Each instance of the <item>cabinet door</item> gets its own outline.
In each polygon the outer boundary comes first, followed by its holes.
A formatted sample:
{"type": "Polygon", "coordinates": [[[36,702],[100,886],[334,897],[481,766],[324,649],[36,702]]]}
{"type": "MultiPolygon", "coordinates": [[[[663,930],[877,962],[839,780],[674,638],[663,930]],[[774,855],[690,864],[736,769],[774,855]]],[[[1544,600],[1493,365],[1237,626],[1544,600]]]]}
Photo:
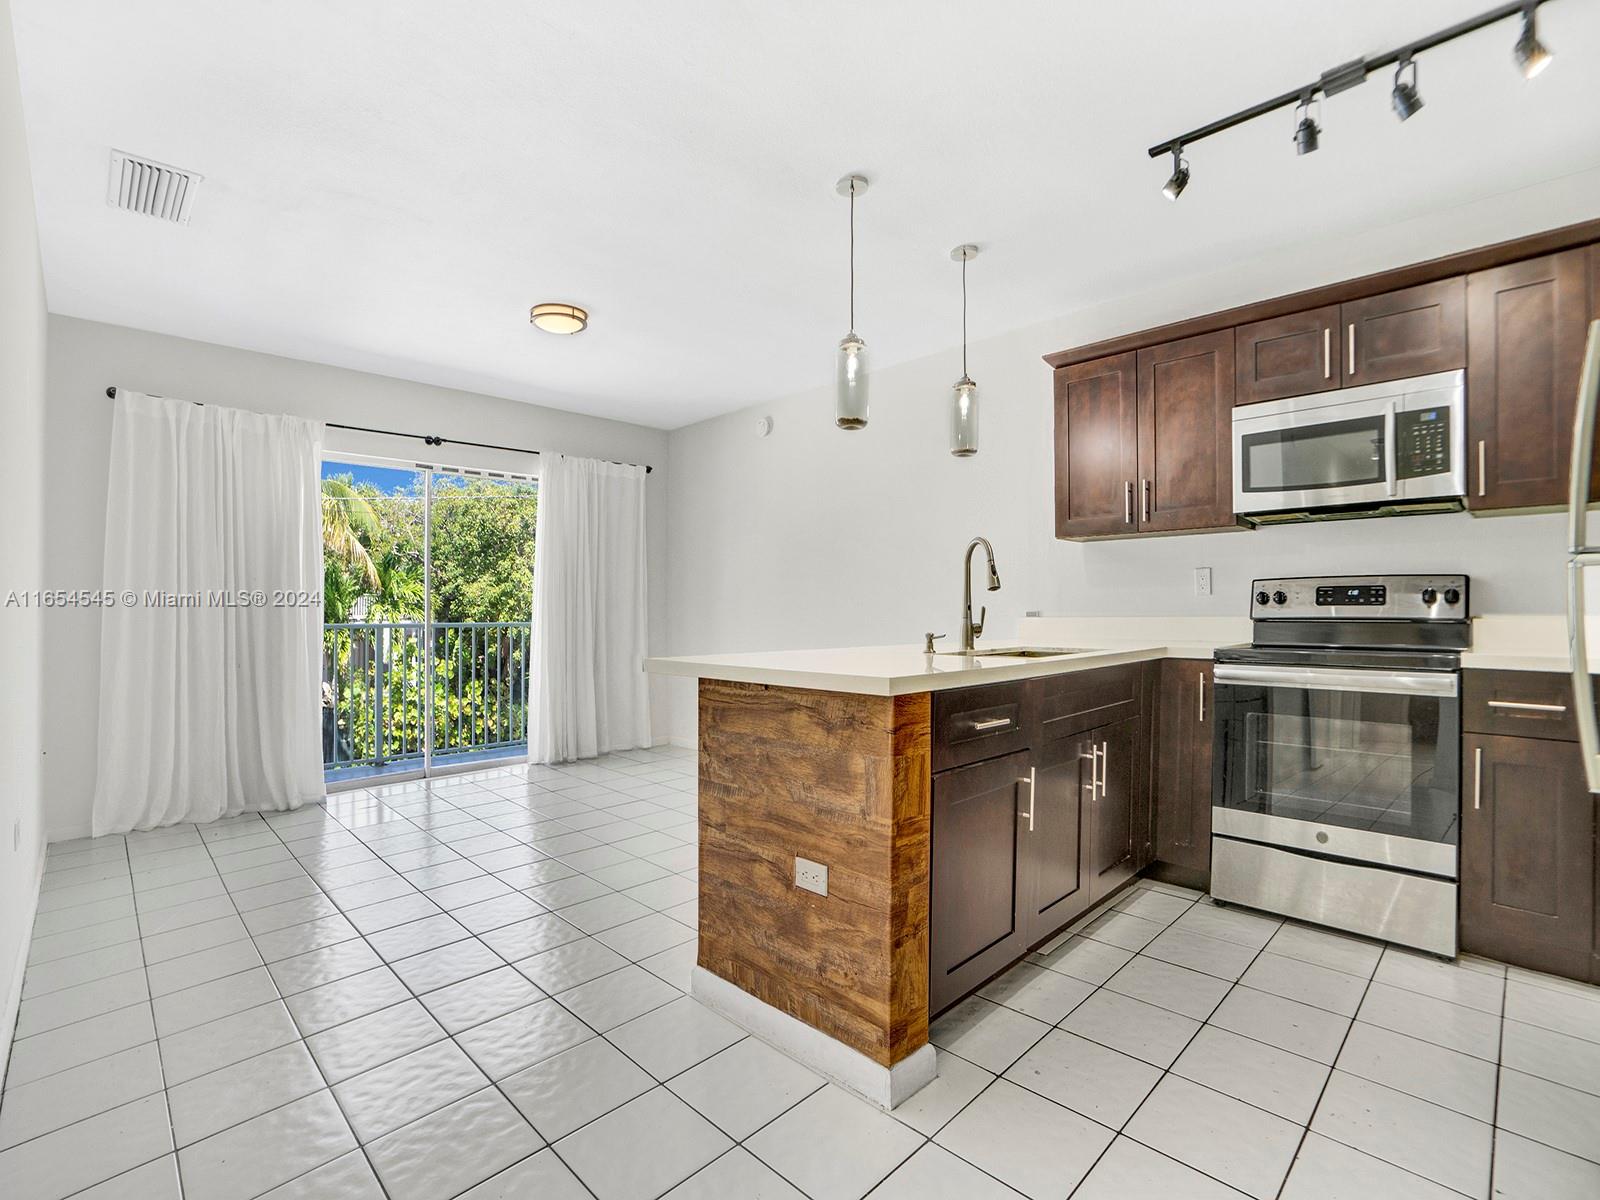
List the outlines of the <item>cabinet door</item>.
{"type": "Polygon", "coordinates": [[[1235,331],[1236,371],[1235,405],[1239,405],[1305,395],[1342,387],[1342,341],[1340,335],[1340,309],[1335,305],[1240,326],[1235,331]]]}
{"type": "Polygon", "coordinates": [[[1467,339],[1465,278],[1456,277],[1346,303],[1340,307],[1344,336],[1344,382],[1346,386],[1381,382],[1466,367],[1467,339]]]}
{"type": "Polygon", "coordinates": [[[1461,948],[1528,968],[1583,978],[1588,974],[1595,916],[1594,803],[1587,789],[1579,748],[1573,744],[1540,739],[1468,734],[1464,739],[1466,785],[1461,833],[1461,948]]]}
{"type": "Polygon", "coordinates": [[[1140,825],[1137,810],[1138,766],[1137,760],[1138,718],[1132,718],[1093,730],[1089,736],[1094,752],[1098,753],[1098,785],[1091,807],[1089,852],[1085,871],[1091,902],[1097,901],[1134,875],[1140,825]]]}
{"type": "Polygon", "coordinates": [[[1172,342],[1138,351],[1139,412],[1138,417],[1139,479],[1134,498],[1140,531],[1162,531],[1224,527],[1235,524],[1232,503],[1231,421],[1235,386],[1234,339],[1232,329],[1172,342]]]}
{"type": "Polygon", "coordinates": [[[1022,870],[1027,917],[1026,942],[1031,945],[1043,940],[1087,909],[1090,901],[1085,875],[1085,816],[1090,807],[1093,761],[1090,737],[1085,735],[1055,739],[1036,752],[1033,762],[1033,790],[1031,807],[1024,788],[1024,816],[1021,822],[1022,870]]]}
{"type": "Polygon", "coordinates": [[[1133,352],[1061,368],[1055,372],[1055,453],[1056,537],[1074,538],[1134,532],[1137,522],[1134,491],[1137,468],[1137,358],[1133,352]]]}
{"type": "Polygon", "coordinates": [[[1579,249],[1475,273],[1468,279],[1468,317],[1470,333],[1468,413],[1468,506],[1475,510],[1557,505],[1566,501],[1573,417],[1590,303],[1585,250],[1579,249]]]}
{"type": "Polygon", "coordinates": [[[1020,898],[1019,859],[1019,797],[1025,792],[1030,756],[1025,751],[935,775],[932,787],[930,867],[930,1013],[941,1010],[1022,955],[1027,949],[1020,898]]]}
{"type": "Polygon", "coordinates": [[[1209,875],[1212,796],[1212,663],[1201,661],[1170,659],[1162,661],[1157,750],[1155,756],[1157,779],[1155,814],[1155,858],[1194,874],[1197,882],[1209,875]]]}

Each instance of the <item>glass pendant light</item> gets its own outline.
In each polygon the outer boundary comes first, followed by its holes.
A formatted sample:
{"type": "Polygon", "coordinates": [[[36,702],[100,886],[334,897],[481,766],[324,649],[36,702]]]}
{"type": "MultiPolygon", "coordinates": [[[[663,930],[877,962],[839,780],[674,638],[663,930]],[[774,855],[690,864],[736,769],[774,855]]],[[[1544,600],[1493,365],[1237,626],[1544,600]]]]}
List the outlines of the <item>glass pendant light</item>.
{"type": "Polygon", "coordinates": [[[858,430],[866,427],[868,419],[868,395],[867,346],[854,330],[854,205],[856,197],[866,190],[869,181],[861,175],[848,175],[837,181],[836,190],[850,200],[849,277],[849,333],[839,342],[836,381],[836,424],[843,430],[858,430]]]}
{"type": "Polygon", "coordinates": [[[966,263],[978,255],[978,246],[964,243],[951,251],[951,259],[961,262],[962,294],[962,377],[954,384],[951,414],[951,454],[957,457],[969,457],[976,454],[978,447],[979,394],[977,385],[967,374],[967,306],[966,263]]]}

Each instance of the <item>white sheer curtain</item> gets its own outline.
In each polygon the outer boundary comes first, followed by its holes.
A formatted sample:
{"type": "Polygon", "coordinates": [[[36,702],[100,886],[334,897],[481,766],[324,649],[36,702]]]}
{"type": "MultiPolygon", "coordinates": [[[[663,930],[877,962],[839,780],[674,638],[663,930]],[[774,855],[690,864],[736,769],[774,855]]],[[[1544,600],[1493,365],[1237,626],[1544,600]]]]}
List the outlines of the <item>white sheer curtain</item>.
{"type": "Polygon", "coordinates": [[[322,578],[319,467],[323,430],[321,423],[164,399],[118,389],[112,438],[103,585],[119,598],[103,611],[97,781],[93,824],[96,835],[261,810],[289,809],[324,796],[319,719],[322,578]]]}
{"type": "Polygon", "coordinates": [[[641,662],[646,657],[647,617],[644,468],[550,454],[541,455],[533,596],[533,671],[530,683],[529,747],[531,761],[543,763],[571,760],[650,744],[648,689],[641,662]]]}

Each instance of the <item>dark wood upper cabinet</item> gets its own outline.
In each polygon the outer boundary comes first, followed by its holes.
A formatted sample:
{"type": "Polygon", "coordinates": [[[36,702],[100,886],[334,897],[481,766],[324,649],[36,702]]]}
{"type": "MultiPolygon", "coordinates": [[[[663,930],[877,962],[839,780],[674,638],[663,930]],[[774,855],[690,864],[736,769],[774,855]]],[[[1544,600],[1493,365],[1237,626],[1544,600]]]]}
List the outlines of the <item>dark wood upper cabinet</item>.
{"type": "Polygon", "coordinates": [[[1459,276],[1347,302],[1340,306],[1344,340],[1343,352],[1344,386],[1356,386],[1463,368],[1467,362],[1466,281],[1459,276]]]}
{"type": "Polygon", "coordinates": [[[1133,495],[1137,473],[1137,355],[1129,353],[1094,362],[1078,364],[1055,372],[1055,455],[1056,535],[1059,539],[1132,533],[1138,528],[1133,495]]]}
{"type": "Polygon", "coordinates": [[[929,1013],[936,1013],[1020,957],[1028,948],[1023,880],[1020,876],[1019,799],[1025,799],[1030,761],[1028,750],[934,775],[931,797],[929,991],[929,1013]]]}
{"type": "MultiPolygon", "coordinates": [[[[1510,264],[1471,275],[1467,290],[1469,338],[1468,405],[1468,507],[1475,510],[1551,506],[1565,503],[1570,463],[1572,424],[1590,304],[1589,264],[1584,249],[1510,264]]],[[[1595,495],[1600,498],[1599,475],[1595,495]]]]}
{"type": "Polygon", "coordinates": [[[1157,732],[1152,757],[1156,779],[1154,822],[1154,854],[1157,862],[1176,870],[1162,871],[1176,882],[1203,887],[1209,882],[1212,797],[1212,663],[1199,660],[1168,659],[1161,661],[1157,732]]]}
{"type": "Polygon", "coordinates": [[[1231,329],[1151,347],[1138,352],[1138,481],[1134,498],[1140,532],[1219,528],[1237,524],[1232,508],[1231,416],[1235,390],[1234,335],[1231,329]]]}
{"type": "Polygon", "coordinates": [[[1236,373],[1235,403],[1240,405],[1304,395],[1341,387],[1343,374],[1340,306],[1334,305],[1239,326],[1235,331],[1236,373]]]}
{"type": "Polygon", "coordinates": [[[1592,968],[1595,931],[1595,805],[1586,785],[1580,749],[1572,743],[1530,738],[1469,734],[1464,739],[1466,793],[1461,830],[1461,949],[1532,969],[1586,979],[1592,968]]]}

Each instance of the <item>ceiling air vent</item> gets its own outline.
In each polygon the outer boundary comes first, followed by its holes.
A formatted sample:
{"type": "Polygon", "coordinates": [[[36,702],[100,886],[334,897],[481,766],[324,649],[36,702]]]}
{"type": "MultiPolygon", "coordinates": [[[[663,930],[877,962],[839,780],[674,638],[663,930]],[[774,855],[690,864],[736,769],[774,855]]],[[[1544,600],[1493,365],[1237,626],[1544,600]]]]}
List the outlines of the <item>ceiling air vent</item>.
{"type": "Polygon", "coordinates": [[[186,225],[190,220],[194,199],[203,175],[113,150],[111,154],[107,201],[112,207],[186,225]]]}

